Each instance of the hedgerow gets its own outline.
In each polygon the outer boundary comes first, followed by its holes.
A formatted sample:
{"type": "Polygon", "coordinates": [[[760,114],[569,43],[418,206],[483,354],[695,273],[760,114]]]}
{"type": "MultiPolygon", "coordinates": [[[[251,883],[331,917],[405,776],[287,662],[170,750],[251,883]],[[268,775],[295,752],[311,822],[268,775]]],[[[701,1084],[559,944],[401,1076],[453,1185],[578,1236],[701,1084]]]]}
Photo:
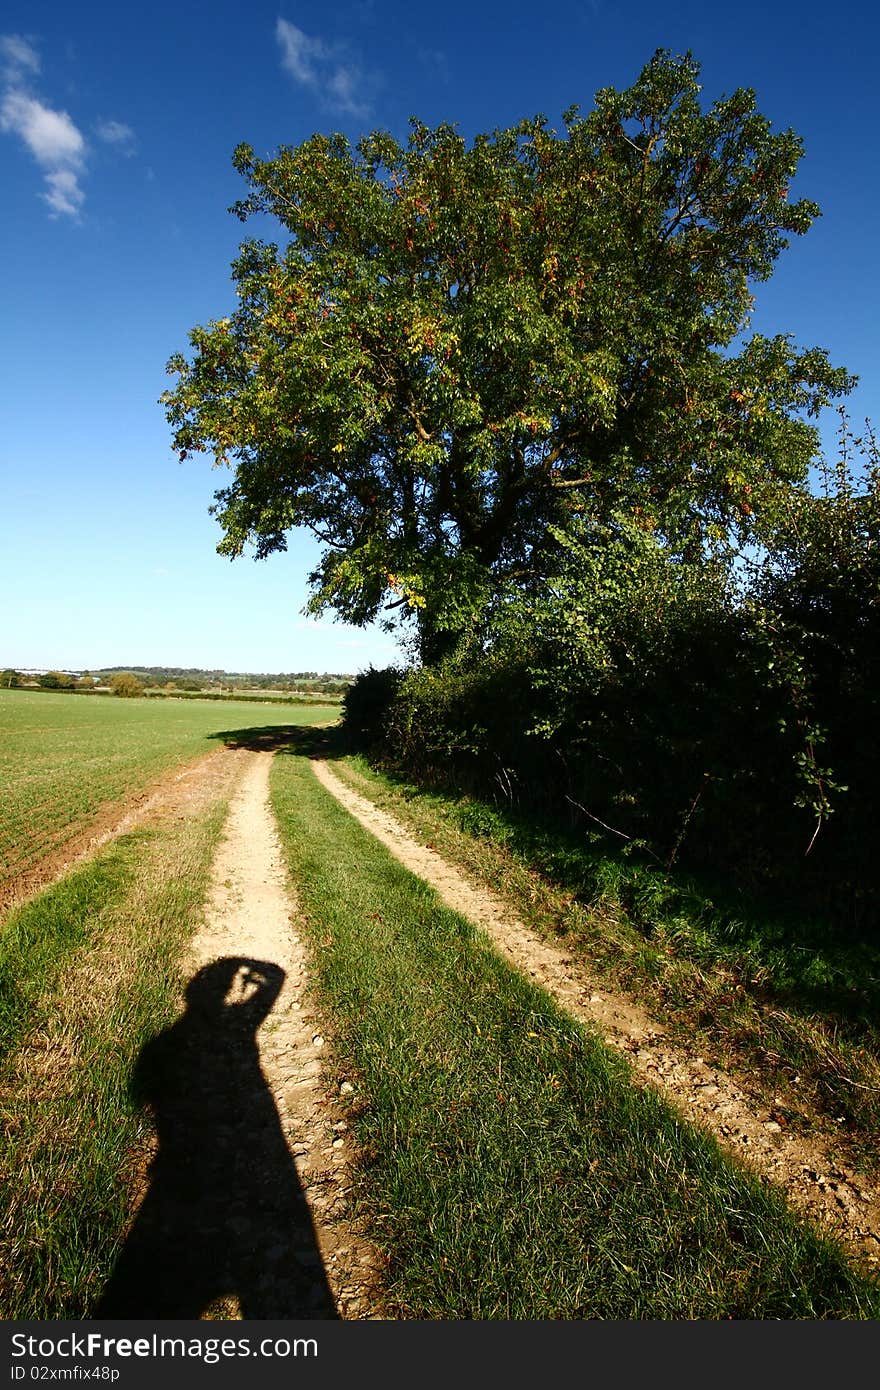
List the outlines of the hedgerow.
{"type": "Polygon", "coordinates": [[[878,751],[875,734],[880,674],[880,466],[872,438],[858,441],[864,467],[854,468],[851,439],[844,427],[840,463],[826,473],[821,494],[794,488],[762,536],[763,547],[728,563],[700,553],[687,560],[675,557],[638,517],[619,515],[602,524],[584,521],[557,531],[542,558],[542,583],[508,587],[470,639],[437,665],[361,676],[346,699],[346,728],[409,776],[564,821],[589,837],[667,872],[678,866],[735,879],[740,886],[802,898],[839,921],[862,926],[875,919],[880,883],[868,828],[877,820],[878,751]]]}

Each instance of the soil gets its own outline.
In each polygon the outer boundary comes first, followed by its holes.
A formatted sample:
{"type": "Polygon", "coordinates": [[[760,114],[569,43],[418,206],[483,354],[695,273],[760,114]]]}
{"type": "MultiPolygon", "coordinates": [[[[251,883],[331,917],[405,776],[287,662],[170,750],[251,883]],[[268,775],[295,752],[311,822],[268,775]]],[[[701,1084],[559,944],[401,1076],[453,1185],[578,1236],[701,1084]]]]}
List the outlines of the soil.
{"type": "Polygon", "coordinates": [[[512,964],[547,990],[562,1006],[601,1035],[606,1043],[627,1055],[637,1080],[658,1090],[691,1121],[702,1126],[727,1150],[765,1181],[780,1185],[794,1206],[839,1240],[871,1268],[880,1269],[880,1189],[867,1177],[837,1165],[821,1142],[788,1132],[729,1075],[668,1041],[660,1024],[650,1018],[636,1000],[595,987],[583,965],[524,925],[502,900],[474,884],[432,848],[416,840],[395,819],[341,781],[323,761],[313,760],[311,765],[320,782],[411,871],[434,886],[445,903],[483,929],[512,964]]]}

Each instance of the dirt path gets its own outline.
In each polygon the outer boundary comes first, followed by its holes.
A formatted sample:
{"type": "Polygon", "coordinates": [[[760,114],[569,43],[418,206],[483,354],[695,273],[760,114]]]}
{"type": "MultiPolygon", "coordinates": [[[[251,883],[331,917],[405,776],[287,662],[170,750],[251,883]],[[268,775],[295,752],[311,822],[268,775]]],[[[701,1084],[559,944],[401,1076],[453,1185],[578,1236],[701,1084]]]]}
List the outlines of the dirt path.
{"type": "Polygon", "coordinates": [[[834,1234],[875,1268],[880,1268],[880,1191],[867,1177],[835,1167],[821,1146],[786,1132],[766,1113],[756,1112],[753,1103],[727,1074],[667,1042],[663,1030],[634,1000],[593,988],[582,966],[519,921],[504,902],[468,880],[434,850],[420,843],[389,815],[341,781],[323,761],[310,764],[321,783],[410,870],[434,886],[446,904],[484,929],[511,963],[549,991],[569,1012],[599,1030],[605,1041],[626,1054],[638,1079],[660,1091],[692,1121],[700,1123],[729,1151],[748,1163],[763,1179],[782,1185],[793,1205],[834,1234]]]}
{"type": "MultiPolygon", "coordinates": [[[[257,1030],[259,1066],[268,1086],[307,1210],[298,1228],[272,1210],[272,1173],[249,1175],[244,1184],[263,1205],[262,1215],[236,1210],[236,1192],[230,1191],[220,1219],[257,1248],[264,1228],[272,1243],[255,1253],[264,1263],[265,1285],[284,1281],[283,1271],[299,1265],[298,1287],[306,1291],[305,1306],[293,1312],[288,1308],[279,1315],[334,1316],[321,1308],[327,1287],[337,1316],[353,1320],[380,1316],[377,1304],[377,1257],[346,1213],[349,1187],[344,1108],[340,1097],[329,1098],[321,1082],[321,1055],[324,1042],[311,1019],[306,989],[308,977],[306,952],[295,927],[296,907],[288,892],[279,842],[267,795],[272,752],[246,752],[242,777],[231,803],[224,836],[214,863],[205,930],[192,944],[190,976],[214,962],[239,962],[226,997],[227,1007],[256,994],[269,982],[284,978],[267,1018],[257,1030]]],[[[217,1168],[233,1172],[237,1154],[253,1152],[254,1116],[245,1104],[237,1114],[230,1115],[219,1142],[228,1146],[228,1160],[220,1153],[217,1168]]],[[[224,1316],[253,1315],[233,1301],[219,1311],[224,1316]]],[[[263,1114],[260,1124],[274,1126],[276,1120],[263,1114]]],[[[343,1080],[340,1087],[344,1096],[352,1087],[343,1080]]],[[[277,1153],[272,1161],[279,1174],[277,1153]]]]}

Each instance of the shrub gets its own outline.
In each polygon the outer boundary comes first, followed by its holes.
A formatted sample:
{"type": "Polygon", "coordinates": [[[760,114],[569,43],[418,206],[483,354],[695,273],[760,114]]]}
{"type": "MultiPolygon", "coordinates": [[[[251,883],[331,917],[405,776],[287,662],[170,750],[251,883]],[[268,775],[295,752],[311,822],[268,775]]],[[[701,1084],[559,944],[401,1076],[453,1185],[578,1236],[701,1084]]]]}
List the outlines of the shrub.
{"type": "Polygon", "coordinates": [[[369,748],[374,747],[385,740],[385,720],[404,675],[399,668],[393,667],[378,669],[371,665],[366,672],[361,672],[347,689],[342,700],[344,730],[347,738],[352,745],[369,748]]]}
{"type": "Polygon", "coordinates": [[[113,695],[125,698],[132,698],[141,696],[145,690],[141,681],[132,672],[119,672],[110,677],[108,684],[113,695]]]}

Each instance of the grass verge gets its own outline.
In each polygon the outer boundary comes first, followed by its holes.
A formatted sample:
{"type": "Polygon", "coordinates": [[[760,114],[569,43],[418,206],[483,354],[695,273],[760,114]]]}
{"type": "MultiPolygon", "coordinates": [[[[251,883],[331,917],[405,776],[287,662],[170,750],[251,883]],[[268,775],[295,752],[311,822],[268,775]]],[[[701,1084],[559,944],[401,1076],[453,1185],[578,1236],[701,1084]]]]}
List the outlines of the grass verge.
{"type": "Polygon", "coordinates": [[[475,800],[417,788],[386,775],[358,757],[333,761],[339,775],[493,890],[502,892],[528,921],[582,960],[593,981],[637,997],[671,1036],[763,1092],[763,1102],[778,1122],[806,1133],[820,1127],[830,1134],[843,1162],[880,1173],[880,1028],[880,951],[868,944],[823,938],[817,924],[770,920],[716,905],[694,887],[595,853],[583,840],[475,800]]]}
{"type": "Polygon", "coordinates": [[[212,855],[223,824],[225,806],[216,802],[213,808],[159,829],[143,830],[124,837],[90,863],[8,916],[0,941],[3,1010],[0,1014],[0,1085],[0,1315],[7,1319],[76,1319],[89,1317],[120,1247],[148,1135],[147,1122],[127,1094],[129,1077],[141,1046],[171,1019],[178,1006],[181,952],[199,922],[212,855]]]}
{"type": "Polygon", "coordinates": [[[363,1157],[360,1190],[373,1230],[389,1257],[389,1295],[400,1316],[439,1319],[518,1319],[863,1318],[880,1316],[880,1288],[852,1269],[838,1249],[790,1214],[780,1196],[728,1161],[712,1140],[688,1125],[654,1093],[633,1087],[627,1066],[498,957],[481,934],[441,904],[433,890],[407,872],[317,784],[305,759],[280,756],[272,773],[273,802],[310,931],[323,1004],[331,1022],[339,1070],[356,1082],[353,1121],[363,1157]]]}

